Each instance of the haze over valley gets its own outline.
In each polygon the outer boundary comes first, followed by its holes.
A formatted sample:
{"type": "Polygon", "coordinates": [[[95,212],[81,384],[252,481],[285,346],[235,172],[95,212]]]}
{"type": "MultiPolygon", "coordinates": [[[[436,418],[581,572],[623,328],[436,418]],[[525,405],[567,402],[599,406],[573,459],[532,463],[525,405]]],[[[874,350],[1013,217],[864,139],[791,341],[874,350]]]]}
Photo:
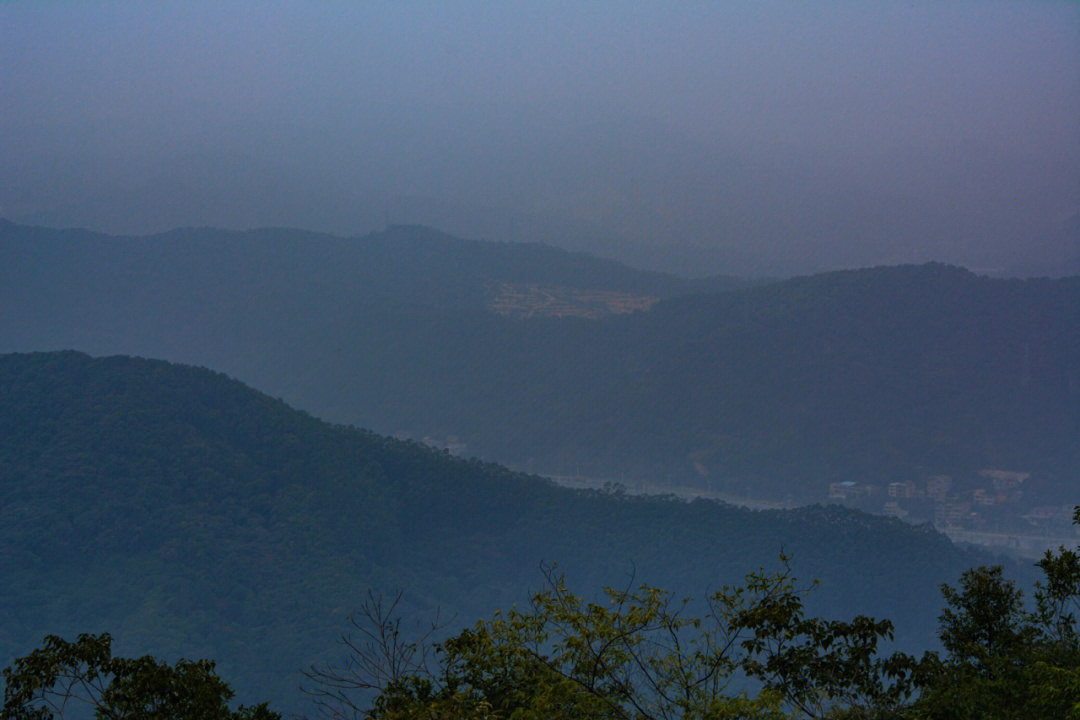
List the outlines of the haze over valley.
{"type": "Polygon", "coordinates": [[[20,223],[141,235],[192,225],[235,229],[280,226],[359,236],[394,224],[424,224],[463,237],[545,243],[683,275],[797,275],[849,267],[938,261],[1001,274],[1074,274],[1080,270],[1080,145],[1079,12],[1074,4],[1029,2],[803,3],[793,1],[701,3],[682,8],[563,3],[358,4],[336,1],[305,9],[285,1],[235,10],[201,0],[162,6],[129,7],[18,2],[0,6],[0,70],[8,80],[0,123],[0,216],[20,223]]]}
{"type": "Polygon", "coordinates": [[[572,481],[689,488],[738,498],[796,504],[833,500],[968,530],[1022,531],[1042,525],[1048,538],[1069,532],[1069,512],[1041,518],[1054,506],[1068,507],[1080,451],[1077,414],[1080,286],[1076,279],[995,280],[945,265],[897,266],[757,283],[731,278],[691,281],[541,246],[459,240],[428,229],[404,226],[352,240],[292,231],[179,231],[151,238],[127,238],[6,225],[0,241],[8,259],[3,305],[6,310],[3,352],[79,348],[97,354],[130,354],[205,365],[227,372],[328,420],[360,426],[572,481]],[[986,479],[1001,471],[1025,475],[1022,503],[986,479]],[[949,491],[927,494],[927,481],[948,476],[949,491]]]}
{"type": "Polygon", "coordinates": [[[72,719],[75,704],[100,717],[193,720],[547,718],[614,720],[1075,717],[1080,700],[1080,176],[1080,4],[1022,2],[479,3],[191,3],[0,3],[0,668],[4,718],[72,719]]]}

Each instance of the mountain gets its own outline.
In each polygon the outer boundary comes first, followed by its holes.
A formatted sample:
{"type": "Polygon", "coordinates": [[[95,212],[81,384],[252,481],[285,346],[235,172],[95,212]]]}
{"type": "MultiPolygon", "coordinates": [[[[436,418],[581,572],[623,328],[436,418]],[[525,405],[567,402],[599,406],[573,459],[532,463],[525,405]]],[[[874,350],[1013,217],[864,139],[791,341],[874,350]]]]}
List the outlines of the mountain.
{"type": "Polygon", "coordinates": [[[544,480],[350,427],[326,424],[214,371],[128,357],[96,358],[73,352],[0,355],[0,578],[0,662],[35,648],[46,633],[113,632],[120,653],[215,658],[242,697],[270,698],[282,709],[298,708],[298,671],[312,662],[338,658],[337,636],[348,628],[346,618],[367,592],[404,593],[403,608],[424,618],[439,608],[461,624],[524,599],[541,582],[540,564],[557,560],[573,589],[588,597],[606,585],[645,582],[697,597],[762,566],[775,568],[780,551],[789,550],[797,577],[822,581],[809,597],[812,610],[836,616],[868,613],[896,620],[900,645],[917,649],[931,645],[940,603],[937,587],[980,559],[931,530],[834,507],[752,512],[717,503],[563,489],[544,480]]]}
{"type": "Polygon", "coordinates": [[[0,224],[0,351],[74,349],[100,354],[126,353],[204,365],[230,374],[326,419],[465,448],[466,453],[539,472],[686,484],[744,495],[823,500],[830,483],[853,480],[881,485],[940,473],[969,476],[988,468],[1033,473],[1031,502],[1071,503],[1080,443],[1080,278],[993,279],[945,265],[899,266],[835,272],[752,286],[730,280],[689,281],[541,246],[459,240],[425,228],[401,225],[365,238],[341,238],[281,229],[236,233],[201,228],[136,239],[19,226],[0,224]]]}
{"type": "Polygon", "coordinates": [[[954,267],[933,264],[847,271],[794,279],[730,294],[681,298],[660,303],[644,318],[623,358],[637,367],[622,376],[619,385],[643,389],[624,406],[645,408],[660,421],[649,424],[656,447],[667,446],[709,469],[713,477],[753,476],[770,472],[775,477],[900,480],[913,477],[921,468],[957,474],[988,467],[1026,468],[1056,480],[1066,503],[1080,455],[1080,279],[991,280],[954,267]],[[675,422],[680,417],[693,419],[682,429],[675,422]]]}
{"type": "MultiPolygon", "coordinates": [[[[118,300],[131,300],[151,309],[166,303],[180,303],[174,312],[194,311],[209,306],[232,312],[256,312],[254,302],[279,300],[307,309],[348,313],[379,303],[396,309],[429,307],[451,312],[488,307],[501,286],[535,285],[609,291],[659,298],[701,290],[713,290],[749,284],[734,278],[687,280],[675,276],[629,268],[617,262],[537,244],[525,244],[459,239],[429,228],[399,225],[364,237],[348,238],[281,228],[240,232],[201,228],[186,228],[147,237],[115,237],[83,230],[57,230],[19,225],[0,219],[0,245],[7,260],[4,279],[18,280],[19,293],[57,303],[80,301],[105,310],[118,300]],[[70,281],[51,288],[47,283],[55,279],[70,281]]],[[[24,310],[26,314],[55,309],[41,306],[40,300],[24,310]]]]}

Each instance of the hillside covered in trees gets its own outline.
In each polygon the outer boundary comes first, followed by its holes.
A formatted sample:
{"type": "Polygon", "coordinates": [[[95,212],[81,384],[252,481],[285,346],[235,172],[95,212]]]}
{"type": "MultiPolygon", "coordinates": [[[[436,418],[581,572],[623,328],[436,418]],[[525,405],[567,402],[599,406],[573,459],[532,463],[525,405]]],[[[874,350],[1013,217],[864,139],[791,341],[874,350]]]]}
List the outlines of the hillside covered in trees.
{"type": "Polygon", "coordinates": [[[938,587],[978,561],[932,530],[829,506],[757,513],[712,502],[566,490],[544,480],[350,427],[329,425],[222,375],[203,369],[127,357],[94,358],[73,352],[4,355],[0,361],[0,576],[19,580],[0,584],[0,660],[6,662],[38,645],[46,634],[112,631],[120,653],[213,658],[242,695],[295,707],[300,669],[340,658],[335,640],[367,592],[403,593],[402,606],[411,616],[430,617],[437,607],[460,626],[521,601],[542,582],[541,564],[556,562],[577,591],[589,597],[605,586],[624,587],[634,578],[690,596],[737,581],[758,568],[777,568],[780,552],[792,554],[791,569],[799,578],[821,580],[806,600],[811,611],[846,618],[865,611],[895,620],[901,648],[931,647],[940,603],[938,587]]]}
{"type": "Polygon", "coordinates": [[[459,240],[425,228],[402,226],[361,238],[341,238],[276,228],[242,233],[193,228],[139,239],[2,223],[0,227],[0,325],[0,351],[80,350],[98,354],[131,354],[202,365],[228,373],[322,418],[462,448],[463,452],[535,472],[685,483],[736,494],[821,501],[833,482],[855,480],[879,485],[945,473],[962,478],[988,468],[1031,473],[1025,496],[1032,502],[1067,504],[1080,451],[1080,278],[1011,280],[986,278],[946,265],[903,266],[836,272],[752,286],[728,278],[693,282],[543,246],[459,240]]]}
{"type": "MultiPolygon", "coordinates": [[[[524,607],[500,611],[462,631],[440,636],[447,625],[403,626],[397,603],[371,591],[350,620],[353,628],[341,638],[346,656],[338,663],[313,664],[304,674],[302,690],[312,702],[312,715],[349,720],[388,720],[543,717],[558,720],[828,720],[874,719],[879,720],[1056,720],[1080,717],[1080,553],[1064,548],[1044,554],[1031,603],[997,565],[965,570],[957,585],[941,585],[945,606],[938,619],[942,650],[912,655],[889,647],[895,628],[890,620],[858,615],[849,621],[810,616],[805,609],[806,590],[799,588],[787,567],[776,573],[752,572],[742,584],[722,586],[700,605],[648,584],[606,589],[592,602],[575,594],[552,566],[544,569],[545,584],[524,607]]],[[[64,720],[70,707],[117,720],[157,717],[191,720],[281,720],[267,703],[234,706],[234,693],[211,660],[163,661],[150,655],[130,659],[113,654],[111,635],[82,633],[73,641],[53,635],[3,669],[1,719],[64,720]]]]}

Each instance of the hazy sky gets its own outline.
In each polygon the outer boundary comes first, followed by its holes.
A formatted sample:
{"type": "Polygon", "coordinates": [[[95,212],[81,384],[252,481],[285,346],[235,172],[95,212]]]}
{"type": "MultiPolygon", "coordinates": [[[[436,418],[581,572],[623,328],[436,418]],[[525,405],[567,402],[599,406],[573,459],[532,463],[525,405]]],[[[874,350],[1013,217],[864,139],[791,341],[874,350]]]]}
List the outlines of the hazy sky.
{"type": "Polygon", "coordinates": [[[20,221],[140,234],[182,225],[256,226],[287,225],[346,234],[369,232],[389,222],[421,222],[466,236],[541,241],[684,273],[798,272],[855,265],[943,259],[981,269],[1080,269],[1080,4],[1071,2],[796,2],[227,2],[5,2],[0,9],[0,215],[20,221]]]}

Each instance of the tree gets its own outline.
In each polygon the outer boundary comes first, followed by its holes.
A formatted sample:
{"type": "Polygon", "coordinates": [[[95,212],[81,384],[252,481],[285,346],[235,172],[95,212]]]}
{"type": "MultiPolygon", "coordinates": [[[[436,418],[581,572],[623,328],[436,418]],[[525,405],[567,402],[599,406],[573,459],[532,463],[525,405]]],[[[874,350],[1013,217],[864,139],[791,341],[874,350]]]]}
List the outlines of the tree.
{"type": "Polygon", "coordinates": [[[343,666],[312,666],[305,674],[308,682],[300,689],[310,695],[322,712],[332,718],[367,717],[367,705],[377,698],[384,704],[401,695],[429,695],[434,657],[437,647],[434,637],[446,627],[437,618],[428,626],[419,625],[403,629],[401,617],[394,615],[401,598],[400,591],[392,601],[386,603],[381,596],[369,590],[367,597],[349,619],[354,631],[342,636],[341,642],[348,652],[343,666]],[[429,689],[420,686],[423,681],[429,689]]]}
{"type": "Polygon", "coordinates": [[[920,667],[922,694],[916,706],[916,717],[982,720],[1080,719],[1080,649],[1077,614],[1080,603],[1080,559],[1075,552],[1061,547],[1057,553],[1048,551],[1038,565],[1045,577],[1036,584],[1035,609],[1031,613],[1025,610],[1022,593],[1004,577],[1000,566],[974,568],[963,573],[957,588],[945,585],[941,589],[947,606],[940,616],[940,636],[946,655],[943,659],[928,653],[920,667]]]}
{"type": "Polygon", "coordinates": [[[879,658],[879,642],[893,639],[893,627],[891,621],[859,616],[849,622],[804,617],[802,596],[782,574],[774,577],[750,576],[749,588],[760,597],[735,617],[735,627],[749,631],[741,643],[747,654],[741,665],[745,672],[782,695],[790,709],[799,717],[890,718],[902,716],[915,692],[921,664],[902,652],[879,658]]]}
{"type": "MultiPolygon", "coordinates": [[[[1080,610],[1080,554],[1062,547],[1056,555],[1048,550],[1037,565],[1043,571],[1044,581],[1038,582],[1034,596],[1036,602],[1035,621],[1039,629],[1041,639],[1046,643],[1053,645],[1059,653],[1074,657],[1080,649],[1080,631],[1078,627],[1078,614],[1080,610]]],[[[1078,508],[1075,522],[1080,523],[1080,508],[1078,508]]]]}
{"type": "Polygon", "coordinates": [[[74,643],[55,636],[46,637],[42,647],[17,660],[4,670],[4,702],[0,720],[51,720],[92,716],[101,720],[280,720],[280,716],[268,709],[266,703],[232,710],[228,704],[233,695],[228,685],[216,675],[214,662],[180,660],[171,666],[150,656],[135,658],[112,657],[112,638],[107,634],[81,634],[74,643]]]}
{"type": "Polygon", "coordinates": [[[400,625],[373,595],[354,622],[365,642],[346,641],[354,656],[346,666],[311,669],[312,691],[330,716],[378,720],[464,718],[627,720],[719,720],[723,718],[854,720],[1080,720],[1080,554],[1062,548],[1037,562],[1044,578],[1036,584],[1034,611],[1025,609],[1023,594],[998,566],[973,568],[963,573],[955,587],[945,584],[939,634],[945,655],[928,651],[920,660],[902,653],[882,654],[881,644],[893,638],[892,622],[861,616],[846,622],[805,616],[804,589],[798,588],[785,561],[780,573],[753,572],[740,587],[727,587],[706,597],[703,615],[691,614],[691,603],[649,585],[606,590],[602,600],[587,602],[570,591],[555,569],[545,569],[545,587],[524,610],[505,611],[441,642],[433,642],[434,626],[413,642],[402,639],[400,625]],[[354,693],[366,690],[374,694],[363,700],[354,693]]]}
{"type": "Polygon", "coordinates": [[[846,624],[804,617],[801,594],[786,567],[781,573],[752,573],[744,586],[726,587],[706,598],[702,615],[691,615],[690,602],[648,585],[607,590],[599,601],[587,602],[567,589],[563,576],[548,568],[545,588],[533,596],[527,609],[507,611],[432,646],[432,651],[420,656],[416,644],[398,640],[399,623],[371,610],[382,605],[366,603],[359,617],[372,623],[363,634],[368,644],[347,643],[354,655],[344,667],[313,668],[308,677],[328,716],[383,719],[480,717],[609,720],[676,720],[738,718],[835,717],[882,718],[900,714],[913,690],[914,660],[902,655],[878,658],[878,640],[891,638],[891,624],[863,617],[846,624]],[[355,692],[371,690],[375,696],[366,704],[355,692]],[[749,692],[756,679],[763,685],[755,695],[749,692]]]}
{"type": "Polygon", "coordinates": [[[991,676],[1002,671],[1001,663],[1007,659],[1017,659],[1026,655],[1026,649],[1034,640],[1034,631],[1024,610],[1023,595],[1012,582],[1004,579],[1001,566],[973,568],[962,573],[958,589],[943,584],[942,593],[947,605],[940,617],[940,638],[952,666],[966,666],[983,676],[991,676]]]}

